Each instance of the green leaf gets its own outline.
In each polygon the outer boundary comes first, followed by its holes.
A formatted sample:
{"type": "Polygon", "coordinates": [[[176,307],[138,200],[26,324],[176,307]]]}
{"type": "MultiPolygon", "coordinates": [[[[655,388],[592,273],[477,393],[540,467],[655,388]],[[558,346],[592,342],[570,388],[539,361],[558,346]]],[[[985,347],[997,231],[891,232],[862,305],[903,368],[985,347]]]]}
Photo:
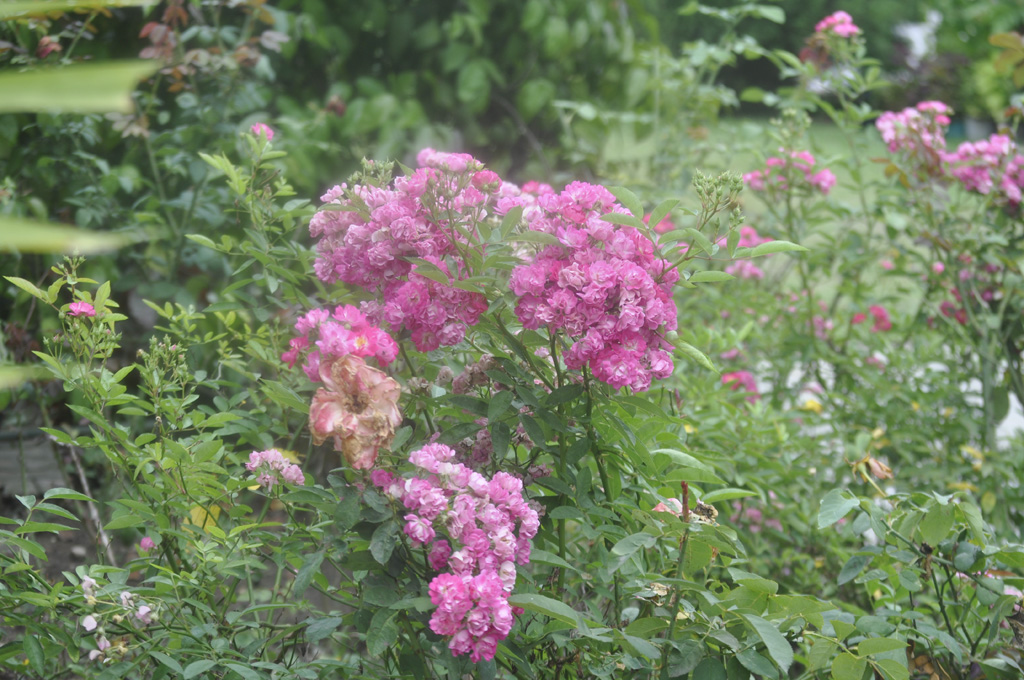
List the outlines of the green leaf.
{"type": "Polygon", "coordinates": [[[837,578],[837,584],[842,585],[854,579],[873,559],[873,555],[857,554],[850,557],[848,561],[843,566],[837,578]]]}
{"type": "Polygon", "coordinates": [[[160,664],[165,666],[178,674],[182,674],[183,670],[180,664],[174,659],[166,654],[154,650],[150,650],[149,655],[158,660],[160,664]]]}
{"type": "Polygon", "coordinates": [[[723,271],[710,270],[694,272],[687,280],[689,283],[712,282],[720,282],[730,280],[735,278],[734,276],[723,271]]]}
{"type": "Polygon", "coordinates": [[[42,647],[37,639],[32,636],[26,636],[22,642],[22,646],[31,667],[40,676],[45,676],[45,659],[42,647]]]}
{"type": "Polygon", "coordinates": [[[648,223],[650,228],[653,229],[665,219],[668,215],[680,202],[678,199],[667,199],[659,203],[651,213],[648,223]]]}
{"type": "Polygon", "coordinates": [[[387,564],[398,541],[398,523],[394,521],[389,521],[379,526],[374,532],[371,539],[370,548],[370,553],[377,562],[382,565],[387,564]]]}
{"type": "Polygon", "coordinates": [[[830,526],[844,517],[854,508],[860,505],[860,499],[844,489],[832,489],[821,502],[818,518],[818,528],[822,529],[830,526]]]}
{"type": "Polygon", "coordinates": [[[388,609],[380,609],[374,614],[366,637],[367,651],[372,656],[379,656],[398,640],[399,628],[396,621],[399,611],[388,609]]]}
{"type": "Polygon", "coordinates": [[[672,342],[678,350],[703,367],[715,373],[719,373],[707,356],[701,351],[689,344],[680,340],[672,342]]]}
{"type": "Polygon", "coordinates": [[[713,473],[713,469],[690,454],[684,452],[676,449],[669,449],[665,448],[652,450],[651,455],[660,454],[666,454],[678,465],[685,467],[694,468],[713,473]]]}
{"type": "Polygon", "coordinates": [[[947,537],[954,523],[954,506],[948,505],[933,505],[926,513],[918,526],[922,541],[934,547],[947,537]]]}
{"type": "Polygon", "coordinates": [[[721,501],[731,500],[739,498],[748,497],[756,495],[753,491],[735,488],[722,488],[704,494],[701,500],[705,503],[709,504],[721,501]]]}
{"type": "Polygon", "coordinates": [[[226,667],[237,673],[245,680],[260,680],[261,675],[250,667],[237,663],[231,663],[229,662],[222,664],[226,667]]]}
{"type": "Polygon", "coordinates": [[[632,191],[627,188],[619,186],[614,186],[607,189],[615,196],[619,203],[629,211],[635,218],[642,219],[644,215],[642,204],[638,197],[632,191]]]}
{"type": "Polygon", "coordinates": [[[782,8],[770,5],[759,4],[752,7],[752,16],[768,20],[778,24],[785,24],[785,12],[782,8]]]}
{"type": "Polygon", "coordinates": [[[558,556],[545,550],[537,549],[531,550],[530,562],[550,565],[568,569],[578,572],[578,569],[570,563],[558,556]]]}
{"type": "Polygon", "coordinates": [[[641,219],[632,216],[624,213],[619,213],[613,212],[601,216],[601,219],[612,224],[627,226],[637,229],[643,229],[643,223],[641,219]]]}
{"type": "Polygon", "coordinates": [[[776,627],[766,620],[758,616],[745,613],[744,618],[749,622],[766,647],[771,658],[785,674],[793,663],[794,657],[792,648],[789,643],[776,627]]]}
{"type": "Polygon", "coordinates": [[[886,680],[908,680],[910,676],[908,668],[895,659],[883,659],[876,662],[883,675],[886,680]]]}
{"type": "Polygon", "coordinates": [[[483,59],[474,59],[463,66],[459,71],[456,84],[456,93],[460,102],[469,106],[470,111],[481,112],[487,107],[490,97],[490,79],[488,74],[487,61],[483,59]]]}
{"type": "Polygon", "coordinates": [[[4,0],[0,5],[0,20],[6,20],[21,17],[41,17],[52,12],[67,12],[73,10],[96,10],[104,8],[129,7],[152,4],[152,0],[4,0]]]}
{"type": "Polygon", "coordinates": [[[725,669],[721,662],[717,658],[709,657],[702,660],[693,671],[693,678],[703,680],[727,680],[727,674],[725,669]]]}
{"type": "Polygon", "coordinates": [[[798,252],[805,252],[809,250],[806,247],[795,244],[788,241],[776,240],[761,244],[753,248],[750,253],[750,257],[756,257],[783,252],[797,251],[798,252]]]}
{"type": "Polygon", "coordinates": [[[682,234],[688,236],[693,240],[692,243],[697,246],[709,256],[713,255],[714,248],[710,240],[703,234],[699,231],[691,227],[689,227],[682,230],[682,234]]]}
{"type": "Polygon", "coordinates": [[[205,659],[190,663],[189,665],[184,668],[183,675],[183,680],[189,680],[209,670],[218,664],[214,661],[205,659]]]}
{"type": "Polygon", "coordinates": [[[49,370],[42,366],[20,366],[0,366],[0,390],[10,389],[32,380],[42,380],[47,378],[52,375],[49,370]]]}
{"type": "Polygon", "coordinates": [[[88,502],[95,502],[92,498],[79,492],[65,488],[57,487],[44,492],[43,500],[55,499],[78,500],[88,502]]]}
{"type": "Polygon", "coordinates": [[[104,531],[111,531],[126,528],[139,526],[145,523],[146,519],[134,514],[127,514],[116,517],[104,526],[104,531]]]}
{"type": "MultiPolygon", "coordinates": [[[[311,621],[306,629],[305,636],[310,643],[315,643],[331,635],[343,622],[343,618],[339,616],[331,616],[308,620],[311,621]]],[[[383,611],[391,611],[389,610],[380,610],[383,611]]]]}
{"type": "Polygon", "coordinates": [[[509,390],[502,390],[495,394],[488,404],[487,411],[487,419],[492,422],[498,420],[508,409],[514,398],[514,394],[509,390]]]}
{"type": "Polygon", "coordinates": [[[639,550],[653,547],[657,542],[657,538],[650,534],[642,532],[627,536],[616,543],[611,550],[612,554],[620,556],[627,556],[632,554],[639,550]]]}
{"type": "Polygon", "coordinates": [[[908,643],[904,640],[884,637],[875,637],[862,640],[857,647],[857,655],[862,657],[869,655],[882,653],[899,649],[906,649],[908,643]]]}
{"type": "Polygon", "coordinates": [[[132,113],[135,108],[131,95],[139,81],[154,74],[162,64],[154,60],[134,60],[130,61],[108,61],[42,68],[29,71],[8,71],[0,74],[0,113],[23,112],[37,112],[97,113],[108,112],[132,113]]]}
{"type": "MultiPolygon", "coordinates": [[[[0,251],[16,251],[26,253],[52,253],[85,254],[115,250],[135,240],[126,234],[100,233],[18,217],[0,217],[0,251]]],[[[22,286],[12,277],[4,277],[43,300],[47,300],[46,294],[33,286],[35,292],[22,286]]],[[[0,108],[5,97],[0,94],[0,108]]]]}
{"type": "Polygon", "coordinates": [[[515,594],[508,598],[509,605],[515,606],[544,615],[572,626],[579,627],[581,623],[580,614],[564,603],[542,595],[533,593],[515,594]]]}
{"type": "Polygon", "coordinates": [[[325,556],[325,551],[323,550],[306,555],[302,566],[298,571],[292,587],[291,596],[297,598],[301,598],[303,594],[310,584],[314,575],[318,570],[325,556]]]}
{"type": "Polygon", "coordinates": [[[845,651],[834,660],[831,671],[832,678],[835,680],[861,680],[867,669],[867,660],[859,658],[845,651]]]}
{"type": "Polygon", "coordinates": [[[769,660],[752,649],[746,649],[736,654],[736,657],[743,667],[755,674],[763,678],[774,680],[778,678],[778,671],[769,660]]]}

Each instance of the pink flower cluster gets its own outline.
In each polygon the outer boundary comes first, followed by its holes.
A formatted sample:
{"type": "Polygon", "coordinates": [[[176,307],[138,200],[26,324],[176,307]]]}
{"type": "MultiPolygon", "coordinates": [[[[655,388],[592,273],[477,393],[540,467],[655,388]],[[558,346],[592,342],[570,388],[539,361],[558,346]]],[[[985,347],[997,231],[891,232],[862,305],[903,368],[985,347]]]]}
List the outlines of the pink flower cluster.
{"type": "MultiPolygon", "coordinates": [[[[732,505],[733,513],[729,519],[731,523],[738,526],[742,524],[747,531],[756,534],[767,528],[782,532],[783,528],[780,520],[776,517],[765,518],[764,512],[753,504],[734,501],[732,505]]],[[[775,493],[769,491],[772,506],[777,509],[783,509],[782,504],[777,501],[775,493]]]]}
{"type": "Polygon", "coordinates": [[[844,38],[848,38],[861,33],[861,29],[853,23],[852,17],[846,11],[837,11],[818,22],[815,27],[815,32],[823,35],[831,33],[844,38]]]}
{"type": "Polygon", "coordinates": [[[786,191],[790,188],[790,181],[794,184],[793,189],[808,188],[827,195],[836,182],[836,178],[830,169],[823,169],[817,172],[812,172],[817,161],[809,151],[788,151],[780,149],[781,156],[768,157],[765,170],[757,170],[743,175],[743,180],[752,190],[769,192],[786,191]]]}
{"type": "Polygon", "coordinates": [[[756,403],[760,398],[760,394],[758,390],[756,380],[750,372],[746,371],[735,371],[722,374],[721,379],[722,384],[727,386],[734,391],[741,391],[747,393],[746,400],[751,403],[756,403]]]}
{"type": "Polygon", "coordinates": [[[926,170],[935,168],[940,164],[946,144],[944,131],[950,122],[951,109],[940,101],[923,101],[915,107],[909,107],[899,112],[883,112],[875,122],[882,138],[891,152],[903,152],[907,154],[926,170]]]}
{"type": "Polygon", "coordinates": [[[508,636],[516,613],[507,600],[517,579],[516,565],[528,564],[532,540],[539,528],[539,515],[524,499],[522,479],[499,471],[490,480],[462,464],[451,462],[456,452],[445,445],[433,443],[413,452],[408,460],[421,470],[421,477],[399,478],[384,470],[375,470],[371,475],[372,482],[408,510],[404,532],[415,545],[429,546],[428,561],[432,569],[441,572],[429,585],[430,598],[436,609],[430,619],[431,631],[449,638],[449,647],[454,655],[469,654],[473,662],[493,658],[499,641],[508,636]]]}
{"type": "Polygon", "coordinates": [[[424,148],[417,158],[421,166],[411,176],[396,178],[390,186],[361,185],[350,188],[342,183],[321,196],[328,208],[315,214],[310,223],[310,234],[319,240],[315,272],[325,282],[341,281],[373,292],[376,298],[364,304],[364,310],[374,323],[387,323],[394,332],[406,328],[418,350],[427,352],[443,345],[457,345],[464,337],[466,328],[475,324],[488,305],[483,295],[454,287],[453,283],[467,276],[463,253],[473,246],[464,229],[489,215],[490,206],[504,186],[498,176],[467,154],[447,154],[424,148]],[[441,271],[448,282],[442,283],[417,273],[417,266],[410,258],[425,259],[441,271]]]}
{"type": "MultiPolygon", "coordinates": [[[[879,305],[871,305],[868,310],[873,320],[873,325],[870,332],[883,332],[891,330],[892,326],[888,311],[883,307],[879,305]]],[[[867,315],[862,312],[858,312],[852,316],[851,323],[855,325],[862,323],[867,319],[867,315]]]]}
{"type": "Polygon", "coordinates": [[[306,354],[303,370],[312,381],[320,381],[320,360],[351,355],[358,357],[375,357],[382,366],[388,366],[398,354],[398,346],[388,333],[371,324],[365,315],[351,305],[337,306],[331,313],[326,309],[313,309],[298,319],[294,327],[301,335],[289,341],[291,349],[282,354],[281,358],[289,367],[293,367],[299,359],[312,345],[316,347],[306,354]]]}
{"type": "Polygon", "coordinates": [[[611,212],[625,212],[608,190],[600,186],[575,181],[558,194],[550,190],[537,196],[524,195],[502,199],[497,207],[500,214],[520,204],[529,230],[553,234],[560,244],[545,247],[529,262],[514,268],[510,280],[511,291],[517,296],[516,315],[527,330],[545,326],[552,332],[562,330],[571,341],[564,355],[565,365],[573,371],[588,365],[595,378],[616,388],[627,387],[636,392],[648,389],[652,379],[670,376],[674,367],[664,333],[677,327],[676,310],[671,288],[680,276],[668,261],[655,256],[653,244],[637,229],[608,222],[600,217],[611,212]]]}
{"type": "Polygon", "coordinates": [[[993,134],[986,140],[962,143],[955,152],[944,154],[943,158],[949,167],[949,174],[961,183],[965,189],[984,195],[995,194],[996,202],[1015,208],[1020,204],[1024,187],[1024,156],[1017,152],[1017,144],[1007,135],[993,134]]]}
{"type": "Polygon", "coordinates": [[[275,484],[282,481],[295,485],[303,485],[306,481],[300,466],[290,463],[277,449],[270,449],[265,451],[255,451],[250,454],[249,461],[245,465],[246,469],[258,475],[258,481],[261,487],[272,490],[275,484]]]}

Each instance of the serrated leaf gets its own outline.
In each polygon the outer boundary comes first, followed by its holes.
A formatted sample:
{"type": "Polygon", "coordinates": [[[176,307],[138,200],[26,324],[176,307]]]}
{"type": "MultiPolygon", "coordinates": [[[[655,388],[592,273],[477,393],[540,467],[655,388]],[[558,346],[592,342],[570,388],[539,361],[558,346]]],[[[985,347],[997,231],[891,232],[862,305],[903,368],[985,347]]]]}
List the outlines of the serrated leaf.
{"type": "Polygon", "coordinates": [[[766,647],[770,657],[785,674],[793,663],[794,657],[793,650],[788,641],[779,631],[776,627],[766,620],[758,616],[750,614],[742,615],[751,625],[766,647]]]}
{"type": "Polygon", "coordinates": [[[305,556],[302,566],[297,573],[292,588],[292,596],[300,598],[310,584],[314,575],[318,571],[326,553],[322,550],[305,556]]]}
{"type": "Polygon", "coordinates": [[[397,641],[399,630],[396,619],[399,614],[399,610],[381,609],[374,614],[366,637],[367,651],[372,656],[379,656],[397,641]]]}
{"type": "Polygon", "coordinates": [[[862,657],[869,655],[882,653],[899,649],[905,649],[908,643],[904,640],[885,637],[874,637],[862,640],[857,647],[857,655],[862,657]]]}
{"type": "Polygon", "coordinates": [[[620,556],[627,556],[632,554],[641,549],[645,549],[653,547],[657,542],[657,538],[651,534],[640,532],[625,537],[617,542],[611,549],[612,554],[620,556]]]}
{"type": "Polygon", "coordinates": [[[314,620],[306,627],[305,636],[309,642],[314,643],[319,641],[331,635],[343,622],[343,618],[339,616],[331,616],[319,618],[314,620]]]}
{"type": "Polygon", "coordinates": [[[858,554],[850,557],[841,569],[837,579],[837,584],[842,585],[854,579],[873,559],[872,555],[858,554]]]}
{"type": "Polygon", "coordinates": [[[861,680],[867,668],[867,661],[859,658],[847,652],[838,655],[833,662],[831,673],[833,680],[861,680]]]}
{"type": "Polygon", "coordinates": [[[370,548],[370,552],[376,562],[382,565],[386,564],[389,560],[398,541],[398,524],[394,521],[389,521],[379,526],[374,532],[371,539],[370,548]]]}

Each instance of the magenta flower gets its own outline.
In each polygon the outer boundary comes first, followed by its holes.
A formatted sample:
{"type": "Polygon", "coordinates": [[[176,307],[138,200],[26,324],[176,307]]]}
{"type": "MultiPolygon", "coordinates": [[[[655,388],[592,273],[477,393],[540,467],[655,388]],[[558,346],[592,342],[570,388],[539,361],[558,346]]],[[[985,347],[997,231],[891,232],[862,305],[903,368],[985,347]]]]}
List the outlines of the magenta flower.
{"type": "Polygon", "coordinates": [[[140,551],[147,553],[155,547],[155,543],[151,537],[147,536],[141,539],[139,546],[140,551]]]}
{"type": "Polygon", "coordinates": [[[820,21],[815,27],[815,32],[821,34],[826,34],[831,33],[844,38],[848,38],[860,33],[861,29],[853,23],[852,17],[846,12],[840,10],[828,16],[820,21]]]}
{"type": "Polygon", "coordinates": [[[884,307],[878,305],[869,306],[869,312],[872,316],[874,320],[874,324],[871,330],[873,332],[882,332],[890,330],[892,328],[892,324],[888,312],[884,307]]]}
{"type": "Polygon", "coordinates": [[[754,376],[749,371],[736,371],[722,374],[721,379],[722,384],[728,386],[735,391],[743,391],[748,393],[747,402],[754,403],[760,399],[760,396],[754,376]]]}
{"type": "Polygon", "coordinates": [[[261,122],[256,122],[251,128],[252,133],[257,136],[266,136],[267,141],[271,141],[275,134],[272,128],[261,122]]]}
{"type": "Polygon", "coordinates": [[[77,317],[82,316],[93,317],[97,314],[92,304],[82,301],[70,303],[68,312],[70,316],[77,317]]]}

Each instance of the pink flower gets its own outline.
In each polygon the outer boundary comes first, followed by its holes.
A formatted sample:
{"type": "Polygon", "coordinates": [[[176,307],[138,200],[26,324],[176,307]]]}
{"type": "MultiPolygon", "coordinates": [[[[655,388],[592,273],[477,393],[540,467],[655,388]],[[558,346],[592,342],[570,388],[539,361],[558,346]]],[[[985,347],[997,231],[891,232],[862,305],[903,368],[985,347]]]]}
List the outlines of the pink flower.
{"type": "Polygon", "coordinates": [[[82,301],[74,302],[69,305],[69,315],[75,317],[84,316],[89,317],[93,317],[97,314],[92,304],[82,301]]]}
{"type": "Polygon", "coordinates": [[[274,130],[264,123],[260,122],[257,122],[250,128],[252,133],[257,137],[264,136],[266,137],[267,141],[271,141],[274,137],[274,130]]]}
{"type": "Polygon", "coordinates": [[[147,553],[155,547],[155,543],[151,537],[147,536],[141,539],[139,546],[140,551],[147,553]]]}
{"type": "Polygon", "coordinates": [[[760,396],[755,379],[751,373],[747,371],[737,371],[723,374],[721,377],[722,384],[728,386],[735,391],[743,391],[748,393],[747,401],[753,403],[759,400],[760,396]]]}
{"type": "Polygon", "coordinates": [[[866,320],[867,316],[865,313],[859,312],[853,315],[851,322],[854,326],[855,325],[862,323],[866,320]]]}
{"type": "Polygon", "coordinates": [[[851,16],[846,12],[840,10],[822,19],[815,27],[815,33],[824,34],[832,33],[840,37],[848,38],[861,32],[860,28],[854,24],[851,16]]]}
{"type": "Polygon", "coordinates": [[[655,512],[668,512],[677,516],[682,513],[682,505],[681,501],[675,498],[669,498],[667,501],[667,506],[665,502],[660,502],[651,510],[655,512]]]}
{"type": "Polygon", "coordinates": [[[153,616],[152,609],[146,605],[140,606],[135,614],[135,618],[144,625],[152,624],[153,616]]]}
{"type": "Polygon", "coordinates": [[[872,328],[872,332],[882,332],[890,330],[892,326],[887,310],[883,307],[878,305],[874,305],[868,308],[874,320],[874,324],[872,328]]]}
{"type": "Polygon", "coordinates": [[[277,449],[270,449],[265,451],[255,451],[250,454],[249,462],[245,464],[246,469],[257,474],[257,478],[260,485],[268,490],[272,490],[275,484],[283,481],[296,485],[302,485],[306,481],[299,465],[291,464],[277,449]]]}
{"type": "Polygon", "coordinates": [[[83,628],[87,631],[90,632],[96,629],[98,625],[95,617],[91,615],[87,615],[82,621],[83,628]]]}
{"type": "Polygon", "coordinates": [[[941,274],[945,271],[945,267],[943,263],[938,261],[933,263],[931,269],[936,274],[941,274]]]}
{"type": "Polygon", "coordinates": [[[94,596],[94,590],[98,583],[92,578],[88,576],[84,576],[81,580],[80,586],[85,596],[90,597],[94,596]]]}

